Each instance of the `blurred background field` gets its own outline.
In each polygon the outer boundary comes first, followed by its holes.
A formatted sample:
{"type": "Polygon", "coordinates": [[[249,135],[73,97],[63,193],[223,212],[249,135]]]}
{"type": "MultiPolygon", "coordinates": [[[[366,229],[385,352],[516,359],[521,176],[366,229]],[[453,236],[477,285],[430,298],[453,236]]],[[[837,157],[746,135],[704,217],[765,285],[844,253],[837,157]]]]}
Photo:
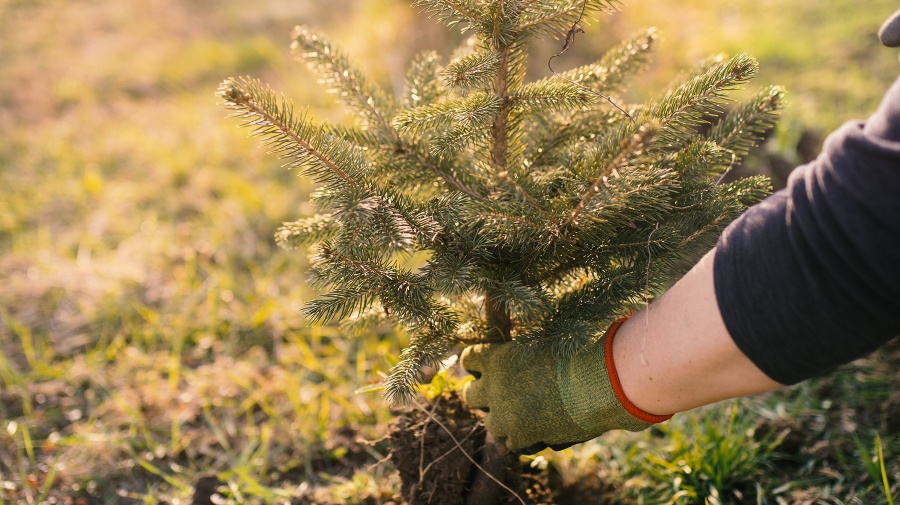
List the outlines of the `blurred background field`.
{"type": "MultiPolygon", "coordinates": [[[[305,284],[305,255],[278,249],[271,238],[278,224],[302,214],[311,184],[285,170],[226,116],[213,94],[223,78],[251,74],[323,119],[346,122],[347,116],[290,55],[288,33],[295,24],[308,24],[342,45],[360,65],[388,89],[398,92],[410,57],[432,47],[446,57],[463,38],[413,10],[406,0],[255,1],[213,0],[0,0],[0,503],[193,503],[196,488],[222,483],[222,503],[388,503],[399,486],[384,458],[383,436],[392,413],[377,394],[354,394],[355,389],[378,382],[398,354],[403,336],[390,332],[350,337],[339,326],[308,327],[298,308],[315,294],[305,284]]],[[[704,503],[742,503],[735,496],[753,496],[754,503],[884,503],[900,481],[899,400],[891,398],[890,352],[886,351],[830,376],[774,395],[679,416],[663,430],[634,435],[613,434],[581,447],[532,459],[535,466],[550,465],[568,482],[594,475],[596,503],[704,503]]],[[[613,43],[644,27],[657,26],[662,38],[654,64],[628,94],[640,99],[663,93],[671,77],[709,54],[747,52],[759,58],[762,72],[752,85],[784,84],[791,106],[765,151],[797,164],[806,156],[796,146],[803,132],[825,133],[847,119],[866,117],[898,73],[897,53],[878,44],[876,28],[898,5],[886,0],[774,1],[644,0],[587,25],[572,50],[553,62],[558,70],[592,61],[613,43]]],[[[547,75],[546,61],[562,44],[548,39],[532,48],[531,76],[547,75]]]]}

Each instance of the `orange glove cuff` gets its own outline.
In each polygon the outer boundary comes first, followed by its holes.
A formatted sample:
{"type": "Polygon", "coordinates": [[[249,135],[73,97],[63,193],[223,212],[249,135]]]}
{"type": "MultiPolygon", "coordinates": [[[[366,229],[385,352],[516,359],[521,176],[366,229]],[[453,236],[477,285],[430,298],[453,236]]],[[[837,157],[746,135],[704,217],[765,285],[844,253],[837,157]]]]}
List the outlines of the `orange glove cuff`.
{"type": "Polygon", "coordinates": [[[615,335],[618,330],[631,315],[622,317],[614,322],[607,331],[605,342],[605,358],[607,370],[614,393],[627,412],[634,417],[642,421],[650,423],[660,423],[670,419],[673,415],[657,415],[646,412],[639,408],[630,401],[625,394],[616,370],[613,354],[613,344],[615,335]]]}

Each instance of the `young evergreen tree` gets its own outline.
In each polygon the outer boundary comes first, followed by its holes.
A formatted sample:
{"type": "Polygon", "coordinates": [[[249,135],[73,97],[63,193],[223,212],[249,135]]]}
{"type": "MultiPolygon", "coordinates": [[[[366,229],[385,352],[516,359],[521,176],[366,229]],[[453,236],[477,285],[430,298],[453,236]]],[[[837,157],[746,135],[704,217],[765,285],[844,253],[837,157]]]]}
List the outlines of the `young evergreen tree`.
{"type": "Polygon", "coordinates": [[[304,26],[293,32],[293,49],[359,117],[354,128],[317,123],[254,79],[227,79],[217,93],[268,147],[320,184],[312,197],[318,213],[284,225],[275,236],[284,248],[312,247],[312,281],[328,291],[305,307],[305,314],[315,322],[344,319],[403,325],[411,339],[384,385],[387,399],[400,402],[413,396],[422,366],[436,364],[461,343],[512,341],[569,355],[601,335],[615,318],[647,300],[713,243],[723,226],[771,189],[765,177],[753,177],[722,185],[722,178],[772,124],[782,102],[782,89],[770,87],[723,113],[727,92],[754,76],[758,64],[748,55],[711,58],[664,95],[648,103],[616,106],[611,98],[624,90],[627,80],[645,65],[656,40],[652,29],[611,48],[598,62],[526,83],[526,42],[533,37],[565,35],[568,47],[582,17],[616,9],[615,0],[418,0],[416,4],[443,22],[471,33],[475,42],[444,66],[435,52],[423,53],[410,64],[402,96],[390,96],[352,65],[344,52],[304,26]],[[404,268],[404,258],[424,251],[428,259],[421,268],[404,268]]]}

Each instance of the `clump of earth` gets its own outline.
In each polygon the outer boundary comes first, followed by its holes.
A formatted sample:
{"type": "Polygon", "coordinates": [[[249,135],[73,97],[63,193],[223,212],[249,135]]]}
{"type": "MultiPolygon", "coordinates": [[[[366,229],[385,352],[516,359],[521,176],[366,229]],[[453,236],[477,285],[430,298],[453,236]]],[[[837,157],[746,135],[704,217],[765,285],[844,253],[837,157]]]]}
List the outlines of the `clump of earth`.
{"type": "Polygon", "coordinates": [[[487,433],[476,415],[467,409],[456,394],[450,393],[440,397],[430,404],[415,407],[402,414],[392,423],[389,438],[391,448],[390,459],[400,475],[402,482],[402,499],[410,505],[444,504],[449,505],[560,505],[572,503],[591,504],[610,504],[619,503],[614,489],[597,479],[581,482],[576,486],[563,486],[560,476],[550,470],[540,470],[522,462],[517,455],[506,452],[487,433]]]}

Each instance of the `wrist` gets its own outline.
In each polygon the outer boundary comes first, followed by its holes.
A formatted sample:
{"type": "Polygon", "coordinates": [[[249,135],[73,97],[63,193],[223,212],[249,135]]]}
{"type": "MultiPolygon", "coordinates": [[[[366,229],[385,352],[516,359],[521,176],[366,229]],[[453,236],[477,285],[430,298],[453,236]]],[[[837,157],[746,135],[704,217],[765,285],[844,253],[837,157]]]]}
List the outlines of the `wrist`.
{"type": "Polygon", "coordinates": [[[641,431],[653,424],[667,420],[670,416],[661,416],[646,412],[634,405],[624,393],[616,373],[614,360],[610,359],[611,347],[611,340],[626,317],[612,324],[603,338],[569,358],[560,360],[557,372],[557,382],[564,410],[569,419],[592,438],[610,430],[621,429],[632,431],[641,431]]]}
{"type": "Polygon", "coordinates": [[[611,386],[616,397],[628,413],[637,419],[649,423],[654,424],[664,422],[671,418],[673,414],[661,415],[649,413],[640,408],[631,401],[626,395],[616,368],[613,346],[617,332],[622,325],[628,320],[630,316],[624,316],[613,323],[607,331],[604,339],[605,355],[605,363],[611,386]]]}

